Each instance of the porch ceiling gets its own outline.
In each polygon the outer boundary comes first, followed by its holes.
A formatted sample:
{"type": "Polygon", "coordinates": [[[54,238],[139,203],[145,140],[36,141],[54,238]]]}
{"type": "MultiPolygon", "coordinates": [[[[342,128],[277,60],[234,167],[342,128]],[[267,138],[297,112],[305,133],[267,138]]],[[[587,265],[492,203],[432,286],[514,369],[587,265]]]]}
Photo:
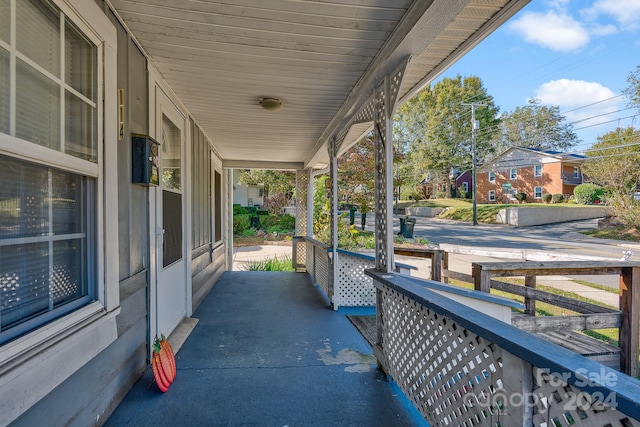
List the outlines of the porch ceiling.
{"type": "MultiPolygon", "coordinates": [[[[398,67],[407,57],[411,57],[399,95],[403,101],[432,80],[447,67],[526,4],[528,0],[220,0],[110,0],[113,8],[131,31],[150,60],[212,141],[223,162],[236,167],[272,166],[277,162],[291,165],[320,166],[327,161],[326,142],[349,123],[349,119],[367,99],[380,79],[398,67]],[[260,97],[275,97],[284,100],[285,108],[275,112],[264,111],[259,105],[260,97]]],[[[347,134],[349,138],[361,134],[360,130],[347,134]]],[[[345,146],[356,141],[345,140],[345,146]]]]}

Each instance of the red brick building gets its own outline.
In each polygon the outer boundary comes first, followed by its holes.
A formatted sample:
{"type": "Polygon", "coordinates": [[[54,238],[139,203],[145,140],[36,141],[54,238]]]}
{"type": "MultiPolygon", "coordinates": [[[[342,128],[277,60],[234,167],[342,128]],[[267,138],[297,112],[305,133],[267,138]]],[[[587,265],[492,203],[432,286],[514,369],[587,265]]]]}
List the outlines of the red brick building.
{"type": "Polygon", "coordinates": [[[563,194],[566,199],[573,195],[574,188],[583,182],[582,167],[585,156],[554,151],[548,151],[519,147],[512,147],[477,169],[477,199],[479,203],[504,203],[507,197],[513,198],[512,193],[526,193],[528,202],[542,201],[542,194],[563,194]]]}

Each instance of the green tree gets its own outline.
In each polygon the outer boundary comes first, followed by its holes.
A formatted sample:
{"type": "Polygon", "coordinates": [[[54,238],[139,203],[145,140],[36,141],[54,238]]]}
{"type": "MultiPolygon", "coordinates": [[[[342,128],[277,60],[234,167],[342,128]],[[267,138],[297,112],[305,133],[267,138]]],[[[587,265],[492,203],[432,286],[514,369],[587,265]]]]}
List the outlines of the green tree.
{"type": "Polygon", "coordinates": [[[614,215],[623,221],[626,225],[640,230],[640,204],[633,198],[640,178],[640,130],[630,127],[626,128],[618,128],[599,137],[597,142],[587,151],[588,160],[583,164],[583,170],[590,180],[606,189],[606,200],[614,215]]]}
{"type": "Polygon", "coordinates": [[[588,176],[589,180],[607,189],[614,194],[633,196],[640,176],[640,130],[630,127],[625,128],[618,128],[599,137],[597,142],[586,152],[588,159],[583,166],[584,173],[588,176]]]}
{"type": "Polygon", "coordinates": [[[629,85],[623,92],[629,100],[629,106],[637,106],[640,110],[640,65],[637,66],[635,71],[631,72],[627,78],[627,81],[629,85]]]}
{"type": "Polygon", "coordinates": [[[573,125],[565,122],[565,117],[559,113],[559,107],[540,105],[540,100],[532,99],[525,107],[517,107],[513,112],[505,113],[501,117],[500,131],[496,147],[500,153],[510,147],[524,147],[545,150],[556,149],[562,151],[572,147],[580,141],[573,131],[573,125]]]}
{"type": "Polygon", "coordinates": [[[291,171],[261,170],[256,169],[254,170],[250,170],[242,171],[239,176],[239,183],[247,185],[264,185],[265,196],[275,195],[279,193],[284,194],[289,200],[292,196],[295,189],[296,177],[295,172],[291,171]]]}
{"type": "Polygon", "coordinates": [[[432,86],[428,86],[400,108],[396,117],[397,125],[394,129],[397,140],[407,141],[411,154],[407,159],[418,174],[423,176],[427,170],[447,181],[447,197],[451,196],[451,181],[450,172],[454,166],[462,170],[471,168],[472,158],[472,128],[471,107],[463,104],[475,103],[484,105],[476,108],[476,117],[481,131],[477,133],[476,146],[476,153],[478,160],[490,156],[494,153],[493,140],[499,124],[498,114],[499,108],[495,106],[493,98],[489,95],[480,78],[475,76],[463,77],[459,75],[454,78],[444,78],[432,86]]]}

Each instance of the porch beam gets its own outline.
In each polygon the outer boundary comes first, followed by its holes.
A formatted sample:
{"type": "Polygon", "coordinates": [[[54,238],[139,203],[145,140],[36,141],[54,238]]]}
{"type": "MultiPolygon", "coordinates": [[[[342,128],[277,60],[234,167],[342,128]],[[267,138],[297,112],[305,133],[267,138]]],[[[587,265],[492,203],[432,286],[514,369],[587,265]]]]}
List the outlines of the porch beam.
{"type": "Polygon", "coordinates": [[[280,170],[300,170],[305,169],[303,162],[288,162],[266,161],[260,161],[238,160],[227,159],[222,161],[223,168],[242,169],[257,169],[280,170]]]}

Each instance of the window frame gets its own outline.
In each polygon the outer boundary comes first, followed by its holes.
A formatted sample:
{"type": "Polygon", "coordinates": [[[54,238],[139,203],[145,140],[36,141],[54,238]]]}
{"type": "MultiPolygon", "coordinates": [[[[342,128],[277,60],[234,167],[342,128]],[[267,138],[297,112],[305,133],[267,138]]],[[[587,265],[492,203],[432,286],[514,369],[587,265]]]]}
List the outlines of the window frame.
{"type": "Polygon", "coordinates": [[[510,180],[516,180],[518,175],[517,171],[519,170],[516,168],[510,168],[509,177],[510,175],[510,180]]]}
{"type": "Polygon", "coordinates": [[[541,186],[538,186],[534,187],[534,199],[541,199],[542,197],[543,191],[543,187],[541,186]]]}
{"type": "Polygon", "coordinates": [[[574,179],[578,179],[580,176],[580,170],[578,166],[574,166],[574,179]]]}
{"type": "Polygon", "coordinates": [[[543,173],[543,165],[534,165],[534,177],[542,177],[543,173]]]}
{"type": "Polygon", "coordinates": [[[491,171],[489,172],[488,173],[488,178],[489,182],[495,183],[495,177],[496,179],[495,172],[491,171]]]}
{"type": "Polygon", "coordinates": [[[462,182],[462,187],[465,192],[469,192],[469,183],[467,181],[463,181],[465,182],[462,182]]]}
{"type": "MultiPolygon", "coordinates": [[[[79,0],[47,0],[90,42],[94,44],[96,50],[95,77],[95,98],[96,106],[94,130],[97,158],[95,163],[0,132],[0,153],[16,159],[23,160],[87,177],[95,180],[93,199],[88,209],[92,210],[93,224],[87,224],[95,230],[93,241],[87,241],[87,250],[92,253],[95,281],[90,285],[94,296],[93,301],[28,332],[0,346],[0,366],[30,351],[38,353],[41,346],[68,346],[74,331],[89,328],[99,334],[92,339],[97,343],[78,360],[90,358],[99,353],[104,347],[117,338],[106,324],[115,324],[115,316],[119,313],[118,238],[117,168],[104,165],[117,165],[117,151],[114,146],[118,139],[117,118],[117,32],[113,24],[96,3],[79,0]],[[105,141],[114,148],[105,149],[105,141]]],[[[72,371],[56,372],[51,375],[52,383],[63,381],[70,373],[82,365],[74,365],[72,371]]],[[[10,114],[15,114],[15,71],[10,78],[11,93],[10,114]]],[[[15,30],[12,30],[10,57],[15,63],[15,30]]],[[[34,359],[32,363],[22,365],[25,371],[37,373],[29,370],[43,361],[34,359]]],[[[15,124],[11,124],[9,133],[15,133],[15,124]]],[[[4,49],[8,44],[0,41],[4,49]]],[[[82,336],[90,340],[91,334],[82,336]]],[[[61,113],[61,123],[66,119],[61,113]]],[[[12,29],[16,19],[12,19],[12,29]]]]}
{"type": "Polygon", "coordinates": [[[491,202],[496,201],[496,197],[495,190],[489,190],[488,193],[488,201],[491,202]]]}

